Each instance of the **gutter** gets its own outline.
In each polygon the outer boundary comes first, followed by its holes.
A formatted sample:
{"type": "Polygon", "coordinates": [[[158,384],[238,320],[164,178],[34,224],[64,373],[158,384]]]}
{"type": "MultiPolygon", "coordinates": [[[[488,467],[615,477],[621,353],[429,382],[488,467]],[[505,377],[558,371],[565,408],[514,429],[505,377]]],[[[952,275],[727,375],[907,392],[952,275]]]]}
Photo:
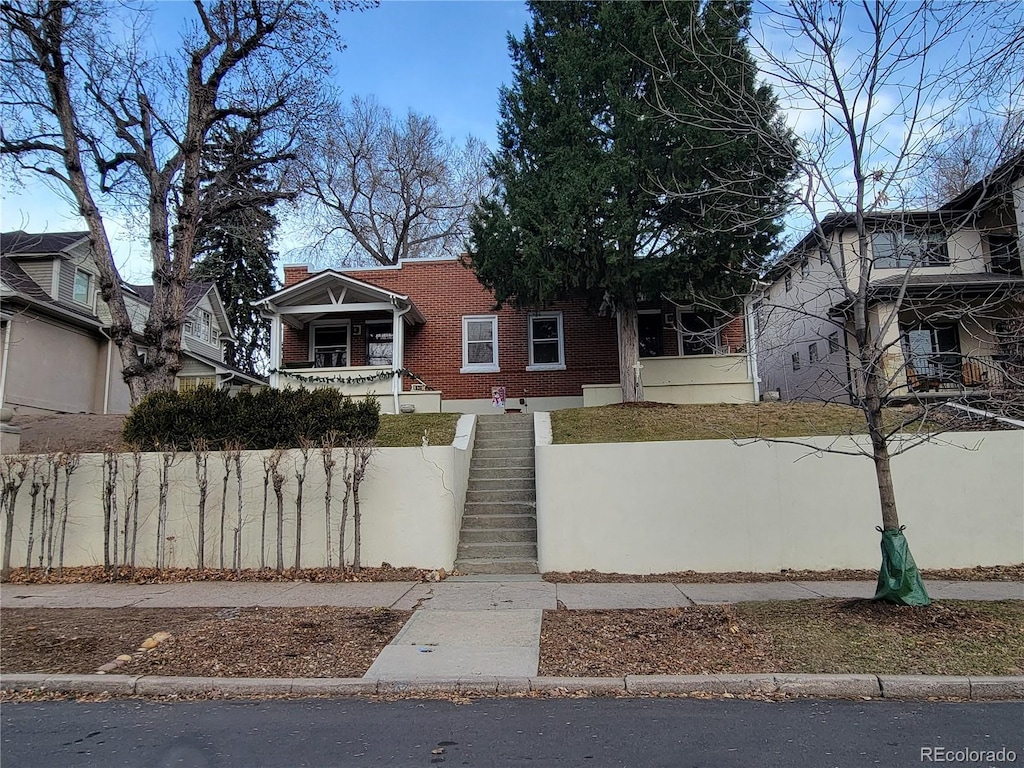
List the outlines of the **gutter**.
{"type": "Polygon", "coordinates": [[[0,408],[4,408],[5,398],[5,389],[6,381],[9,365],[9,352],[11,344],[11,334],[13,323],[13,319],[9,316],[3,319],[6,325],[4,333],[4,344],[0,374],[0,408]]]}
{"type": "Polygon", "coordinates": [[[103,415],[108,415],[109,409],[110,370],[112,357],[112,350],[113,344],[112,337],[108,335],[105,327],[99,329],[101,335],[107,340],[107,350],[105,371],[104,378],[104,390],[102,411],[103,415]]]}

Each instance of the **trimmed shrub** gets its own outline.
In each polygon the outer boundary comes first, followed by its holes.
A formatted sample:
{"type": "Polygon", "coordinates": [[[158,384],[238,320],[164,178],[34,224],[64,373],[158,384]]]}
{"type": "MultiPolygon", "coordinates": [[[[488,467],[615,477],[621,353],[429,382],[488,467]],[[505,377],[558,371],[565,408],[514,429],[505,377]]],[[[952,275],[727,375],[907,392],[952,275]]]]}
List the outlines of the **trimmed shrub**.
{"type": "Polygon", "coordinates": [[[334,433],[339,444],[351,439],[365,440],[376,436],[380,421],[379,403],[373,397],[355,402],[334,389],[263,389],[253,393],[243,392],[233,397],[225,390],[200,387],[190,393],[155,392],[134,407],[126,419],[123,431],[124,440],[145,450],[159,450],[171,447],[187,450],[197,439],[204,438],[212,449],[222,449],[230,445],[252,450],[296,447],[302,438],[318,442],[334,433]]]}

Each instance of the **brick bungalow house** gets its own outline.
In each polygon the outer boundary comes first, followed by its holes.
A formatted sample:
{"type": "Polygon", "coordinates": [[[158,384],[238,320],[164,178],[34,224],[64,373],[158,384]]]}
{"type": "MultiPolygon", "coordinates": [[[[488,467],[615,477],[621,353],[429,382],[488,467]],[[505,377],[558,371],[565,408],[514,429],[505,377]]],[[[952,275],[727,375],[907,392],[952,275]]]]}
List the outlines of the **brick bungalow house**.
{"type": "MultiPolygon", "coordinates": [[[[378,395],[383,411],[455,412],[534,411],[607,404],[621,401],[615,320],[589,312],[583,300],[561,302],[543,310],[494,309],[494,298],[458,258],[405,260],[394,266],[311,272],[306,265],[285,265],[284,288],[257,303],[271,322],[270,386],[335,386],[353,396],[378,395]]],[[[743,317],[713,327],[685,307],[653,303],[641,310],[640,329],[644,382],[647,400],[678,403],[755,401],[758,396],[746,350],[743,317]]]]}

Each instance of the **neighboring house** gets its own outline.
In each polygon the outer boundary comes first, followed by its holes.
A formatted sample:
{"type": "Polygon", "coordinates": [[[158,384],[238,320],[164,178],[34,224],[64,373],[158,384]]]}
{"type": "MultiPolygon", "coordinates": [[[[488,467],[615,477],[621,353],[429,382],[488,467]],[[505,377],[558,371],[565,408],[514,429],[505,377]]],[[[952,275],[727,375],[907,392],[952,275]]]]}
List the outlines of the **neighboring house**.
{"type": "MultiPolygon", "coordinates": [[[[494,309],[494,298],[458,258],[403,260],[397,266],[310,273],[306,266],[285,266],[284,288],[257,303],[271,321],[271,387],[331,385],[353,395],[377,394],[385,411],[490,412],[495,409],[531,411],[606,404],[621,401],[615,320],[590,312],[583,301],[563,301],[543,310],[494,309]]],[[[716,328],[686,308],[651,302],[640,314],[642,374],[647,400],[666,402],[750,402],[757,398],[746,352],[742,317],[716,328]]]]}
{"type": "MultiPolygon", "coordinates": [[[[891,400],[987,397],[1009,390],[1024,390],[1024,152],[936,211],[876,213],[867,217],[869,256],[873,261],[868,296],[871,323],[884,347],[883,367],[891,400]]],[[[822,221],[821,234],[809,234],[770,271],[764,283],[748,301],[748,312],[757,331],[754,342],[762,391],[777,391],[782,399],[848,401],[855,395],[857,362],[850,310],[837,271],[855,288],[859,280],[856,231],[852,215],[831,214],[822,221]]]]}
{"type": "MultiPolygon", "coordinates": [[[[126,413],[131,405],[128,389],[122,378],[119,352],[109,337],[110,315],[98,292],[99,272],[89,246],[88,232],[74,232],[33,234],[20,231],[0,234],[0,405],[22,412],[126,413]]],[[[232,334],[214,284],[195,284],[188,287],[187,307],[191,320],[183,337],[182,371],[178,380],[182,389],[203,382],[216,386],[232,383],[260,384],[260,380],[231,369],[222,362],[221,341],[232,334]]],[[[137,331],[141,330],[152,295],[152,287],[125,285],[125,301],[137,331]]]]}

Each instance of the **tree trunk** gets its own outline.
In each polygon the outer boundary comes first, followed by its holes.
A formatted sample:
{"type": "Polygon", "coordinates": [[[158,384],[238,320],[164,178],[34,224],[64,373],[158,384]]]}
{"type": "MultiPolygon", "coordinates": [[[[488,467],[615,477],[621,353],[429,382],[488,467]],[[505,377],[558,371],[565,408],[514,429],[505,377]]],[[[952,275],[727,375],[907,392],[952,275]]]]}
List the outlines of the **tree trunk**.
{"type": "Polygon", "coordinates": [[[623,403],[645,401],[640,368],[638,328],[638,314],[635,300],[631,297],[617,306],[615,315],[618,333],[619,367],[623,403]]]}
{"type": "Polygon", "coordinates": [[[878,356],[869,351],[861,353],[861,361],[865,391],[861,407],[864,413],[872,446],[872,458],[874,463],[882,520],[882,529],[887,530],[899,529],[899,521],[891,470],[888,442],[883,417],[883,402],[880,392],[882,385],[880,380],[878,356]]]}

